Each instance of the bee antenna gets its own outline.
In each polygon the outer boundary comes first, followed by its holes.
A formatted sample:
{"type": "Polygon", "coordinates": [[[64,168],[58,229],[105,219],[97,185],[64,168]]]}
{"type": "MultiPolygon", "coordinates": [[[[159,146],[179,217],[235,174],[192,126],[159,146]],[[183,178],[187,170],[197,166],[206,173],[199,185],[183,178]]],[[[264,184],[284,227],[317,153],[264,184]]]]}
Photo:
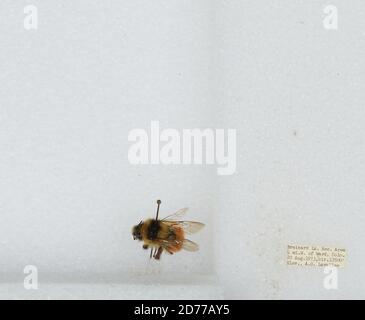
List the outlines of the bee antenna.
{"type": "Polygon", "coordinates": [[[156,219],[154,220],[158,220],[159,208],[160,208],[161,200],[157,200],[157,206],[156,219]]]}

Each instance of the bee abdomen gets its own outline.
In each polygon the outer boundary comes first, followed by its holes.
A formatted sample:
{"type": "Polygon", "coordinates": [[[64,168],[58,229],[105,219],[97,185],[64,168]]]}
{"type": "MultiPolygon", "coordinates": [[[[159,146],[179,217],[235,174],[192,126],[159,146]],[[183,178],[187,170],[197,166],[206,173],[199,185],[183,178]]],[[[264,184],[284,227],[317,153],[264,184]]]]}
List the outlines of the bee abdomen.
{"type": "Polygon", "coordinates": [[[176,235],[172,228],[171,228],[168,233],[168,240],[176,240],[176,235]]]}

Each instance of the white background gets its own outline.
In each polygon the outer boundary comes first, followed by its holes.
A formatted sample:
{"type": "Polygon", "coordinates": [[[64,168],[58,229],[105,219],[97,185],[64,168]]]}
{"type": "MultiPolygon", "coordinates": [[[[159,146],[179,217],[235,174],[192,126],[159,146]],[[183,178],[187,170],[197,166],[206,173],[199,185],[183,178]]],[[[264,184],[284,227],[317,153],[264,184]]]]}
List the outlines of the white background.
{"type": "Polygon", "coordinates": [[[364,1],[330,2],[339,8],[339,30],[325,30],[322,23],[326,1],[207,1],[146,1],[93,1],[79,0],[67,3],[56,1],[32,1],[38,8],[39,29],[26,31],[23,26],[25,1],[1,1],[0,13],[0,297],[44,297],[89,297],[97,284],[102,297],[189,298],[365,298],[364,255],[365,202],[364,151],[364,91],[365,7],[364,1]],[[151,120],[159,120],[161,128],[237,128],[237,172],[231,176],[217,176],[215,166],[134,166],[128,163],[128,132],[135,128],[149,129],[151,120]],[[174,256],[163,256],[161,262],[150,261],[138,242],[133,242],[130,232],[131,226],[144,218],[153,216],[157,198],[162,199],[161,216],[186,206],[190,207],[188,219],[206,222],[206,228],[191,239],[201,244],[199,253],[180,253],[174,256]],[[339,290],[324,290],[322,268],[286,267],[286,248],[288,244],[307,244],[346,247],[348,254],[346,267],[338,271],[339,290]],[[34,292],[23,289],[23,268],[30,264],[38,266],[40,287],[34,292]]]}

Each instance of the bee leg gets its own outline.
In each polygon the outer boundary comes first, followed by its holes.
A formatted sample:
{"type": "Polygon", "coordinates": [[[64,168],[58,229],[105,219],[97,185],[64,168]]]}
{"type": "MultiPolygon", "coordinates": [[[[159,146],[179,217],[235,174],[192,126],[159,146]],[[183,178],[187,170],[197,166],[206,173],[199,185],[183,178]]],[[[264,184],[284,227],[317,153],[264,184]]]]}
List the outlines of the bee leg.
{"type": "Polygon", "coordinates": [[[157,249],[156,248],[151,248],[150,255],[150,260],[153,256],[154,259],[157,251],[157,249]]]}
{"type": "Polygon", "coordinates": [[[157,252],[157,248],[155,248],[153,254],[153,258],[155,258],[157,252]]]}
{"type": "Polygon", "coordinates": [[[163,248],[161,247],[159,247],[156,254],[155,254],[154,258],[157,260],[159,260],[161,255],[163,251],[163,248]]]}

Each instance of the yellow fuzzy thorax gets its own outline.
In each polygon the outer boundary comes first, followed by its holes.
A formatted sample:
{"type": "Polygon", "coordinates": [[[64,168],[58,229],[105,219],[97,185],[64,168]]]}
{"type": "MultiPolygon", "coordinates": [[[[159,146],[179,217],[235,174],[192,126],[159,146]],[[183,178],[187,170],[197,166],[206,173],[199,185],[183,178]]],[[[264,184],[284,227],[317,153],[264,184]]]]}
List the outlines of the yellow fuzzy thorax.
{"type": "MultiPolygon", "coordinates": [[[[155,243],[154,239],[148,239],[148,231],[152,222],[156,220],[153,219],[144,220],[141,230],[142,237],[145,244],[151,247],[157,247],[160,245],[155,243]]],[[[159,228],[157,236],[158,239],[167,239],[169,235],[169,226],[166,224],[159,221],[159,228]]]]}

